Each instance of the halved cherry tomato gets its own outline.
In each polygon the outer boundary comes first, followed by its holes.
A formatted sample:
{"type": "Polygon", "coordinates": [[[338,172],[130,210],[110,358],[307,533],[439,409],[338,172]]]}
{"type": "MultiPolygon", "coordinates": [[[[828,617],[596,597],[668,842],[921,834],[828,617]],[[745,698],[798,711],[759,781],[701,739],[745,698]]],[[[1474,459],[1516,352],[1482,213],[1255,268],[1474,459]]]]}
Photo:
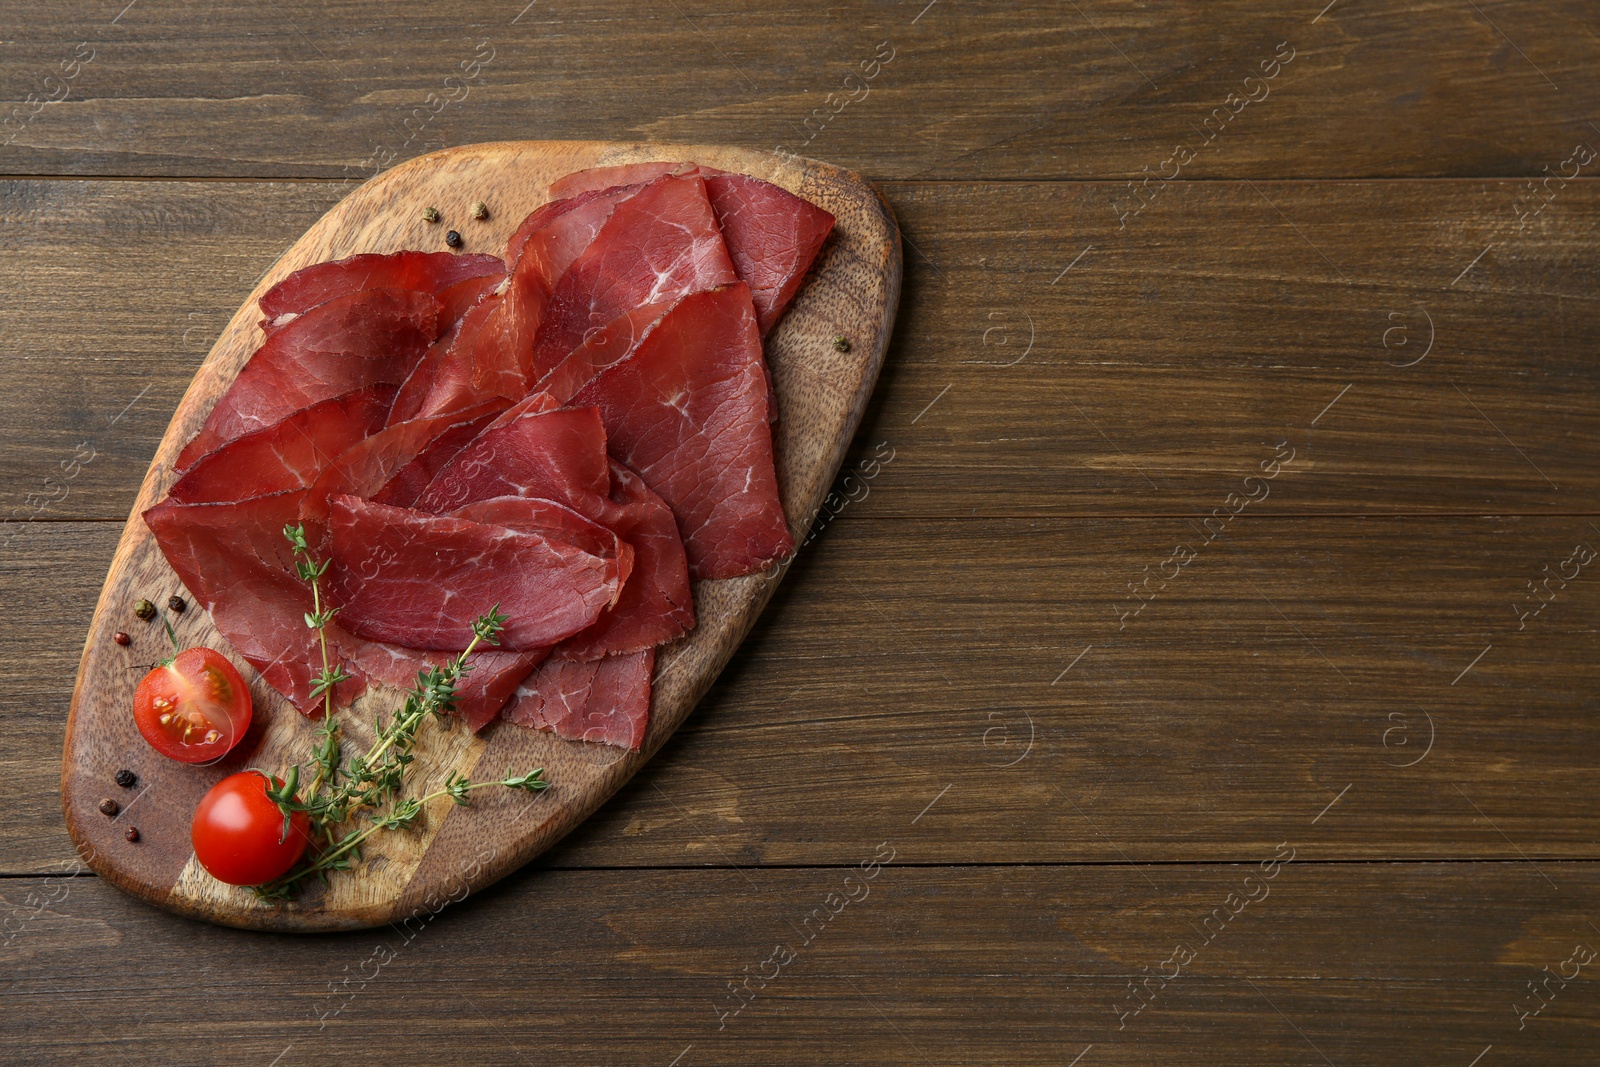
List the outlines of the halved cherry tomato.
{"type": "MultiPolygon", "coordinates": [[[[197,860],[212,876],[225,883],[243,886],[262,885],[287,873],[303,855],[309,839],[309,819],[304,813],[295,812],[286,836],[282,811],[266,794],[267,775],[253,769],[224,778],[207,793],[196,810],[191,830],[191,838],[197,860]]],[[[279,779],[272,778],[274,788],[283,785],[279,779]]]]}
{"type": "Polygon", "coordinates": [[[250,692],[236,668],[220,652],[202,647],[185,650],[168,662],[151,670],[139,684],[134,699],[134,717],[140,733],[160,754],[185,763],[205,763],[221,757],[243,739],[251,723],[253,708],[250,692]]]}

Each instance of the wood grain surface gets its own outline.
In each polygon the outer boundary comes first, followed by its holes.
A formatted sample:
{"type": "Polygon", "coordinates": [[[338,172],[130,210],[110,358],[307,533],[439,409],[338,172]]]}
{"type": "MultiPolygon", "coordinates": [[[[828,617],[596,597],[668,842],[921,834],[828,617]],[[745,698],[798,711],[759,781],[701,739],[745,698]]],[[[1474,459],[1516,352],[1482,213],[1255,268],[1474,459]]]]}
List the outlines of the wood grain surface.
{"type": "Polygon", "coordinates": [[[1254,4],[854,2],[826,5],[470,2],[439,9],[223,1],[202,11],[119,0],[100,8],[13,4],[0,54],[0,94],[20,102],[82,42],[96,57],[0,154],[0,487],[8,491],[0,571],[0,705],[12,732],[0,758],[0,865],[6,987],[0,1059],[293,1066],[331,1062],[703,1064],[763,1063],[1444,1065],[1589,1064],[1600,1027],[1600,985],[1568,961],[1579,943],[1600,950],[1595,574],[1559,577],[1577,543],[1597,547],[1596,166],[1569,180],[1575,145],[1594,146],[1596,11],[1578,1],[1254,4]],[[880,187],[903,227],[906,279],[893,345],[821,528],[697,712],[595,817],[520,873],[412,928],[310,938],[252,935],[178,921],[86,876],[60,824],[55,775],[78,644],[144,470],[198,362],[265,269],[381,157],[491,139],[598,136],[789,147],[858,170],[880,187]],[[1297,858],[1163,987],[1163,963],[1285,842],[1297,858]],[[1271,55],[1286,41],[1296,56],[1175,178],[1167,159],[1271,55]],[[819,933],[818,907],[830,913],[883,843],[896,858],[819,933]],[[1262,465],[1282,442],[1296,450],[1260,500],[1262,465]],[[96,457],[68,482],[60,465],[85,441],[96,457]],[[895,55],[861,86],[882,41],[895,55]],[[1197,552],[1167,584],[1180,543],[1197,552]]]}
{"type": "MultiPolygon", "coordinates": [[[[656,663],[649,724],[638,752],[630,752],[497,722],[476,735],[465,729],[422,731],[409,787],[415,795],[437,791],[454,775],[487,781],[540,766],[551,784],[545,792],[480,794],[465,808],[440,797],[407,833],[387,834],[367,847],[359,875],[311,885],[289,902],[262,903],[252,891],[217,882],[194,859],[187,830],[194,808],[214,783],[247,766],[284,774],[313,750],[320,730],[241,662],[257,710],[250,737],[215,764],[200,769],[151,758],[128,713],[141,662],[157,659],[164,633],[133,620],[131,605],[143,597],[159,602],[183,588],[140,515],[170,491],[175,460],[262,341],[258,297],[296,269],[357,254],[434,247],[447,227],[461,227],[467,252],[500,250],[521,220],[548,200],[551,182],[587,167],[682,159],[776,182],[833,214],[835,228],[804,289],[763,344],[781,415],[773,431],[774,460],[790,528],[801,537],[820,510],[875,384],[895,317],[901,278],[900,244],[893,219],[872,187],[852,174],[815,161],[712,146],[527,141],[483,144],[429,154],[366,182],[315,223],[260,279],[204,360],[162,439],[119,543],[90,627],[69,714],[62,768],[62,802],[73,843],[95,873],[138,896],[180,914],[245,928],[310,931],[369,927],[431,912],[512,872],[578,825],[649,759],[709,688],[781,580],[786,568],[740,578],[695,583],[696,627],[661,651],[656,663]],[[116,771],[135,766],[140,779],[139,808],[140,839],[126,842],[124,813],[102,811],[116,771]],[[477,199],[492,204],[488,218],[474,225],[468,208],[477,199]],[[112,634],[130,627],[141,636],[138,646],[121,647],[112,634]],[[428,206],[443,217],[434,225],[421,218],[428,206]]],[[[405,694],[376,682],[341,718],[344,735],[356,752],[370,746],[377,720],[391,716],[405,694]]],[[[181,645],[231,649],[199,607],[175,622],[181,645]]]]}

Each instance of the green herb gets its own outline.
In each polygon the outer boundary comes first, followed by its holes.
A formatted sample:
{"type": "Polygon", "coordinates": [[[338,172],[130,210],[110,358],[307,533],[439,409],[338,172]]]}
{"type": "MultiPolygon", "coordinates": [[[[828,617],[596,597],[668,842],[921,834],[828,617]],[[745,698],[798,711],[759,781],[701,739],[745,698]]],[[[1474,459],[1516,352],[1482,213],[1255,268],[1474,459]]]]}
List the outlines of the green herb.
{"type": "Polygon", "coordinates": [[[267,793],[284,814],[284,835],[290,832],[293,813],[304,813],[310,821],[315,854],[294,871],[255,890],[265,900],[287,900],[304,880],[314,875],[326,882],[329,871],[346,870],[361,859],[360,846],[376,831],[402,829],[414,823],[429,802],[448,795],[456,804],[467,805],[470,791],[497,785],[537,793],[547,788],[542,769],[481,783],[452,773],[443,788],[420,797],[402,797],[407,768],[414,762],[418,730],[429,717],[442,720],[454,709],[457,684],[473,668],[469,658],[481,645],[495,646],[507,619],[496,607],[472,623],[474,637],[465,649],[445,665],[421,670],[400,711],[388,723],[378,722],[374,741],[366,753],[352,757],[341,766],[341,738],[333,711],[334,688],[350,677],[330,662],[324,630],[338,609],[323,607],[319,584],[329,562],[317,563],[310,553],[302,526],[287,526],[284,532],[295,552],[298,574],[312,587],[313,611],[304,616],[308,627],[317,631],[323,666],[312,691],[324,698],[325,713],[321,732],[311,755],[312,779],[304,800],[297,797],[301,767],[290,766],[279,787],[268,786],[267,793]]]}

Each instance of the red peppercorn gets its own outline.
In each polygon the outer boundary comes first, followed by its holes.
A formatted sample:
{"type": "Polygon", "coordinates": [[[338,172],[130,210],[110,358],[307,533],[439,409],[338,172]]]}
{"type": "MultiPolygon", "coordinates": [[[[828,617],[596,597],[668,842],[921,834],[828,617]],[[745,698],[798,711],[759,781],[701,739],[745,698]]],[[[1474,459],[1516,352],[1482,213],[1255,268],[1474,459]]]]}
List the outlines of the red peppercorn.
{"type": "Polygon", "coordinates": [[[123,631],[116,631],[113,636],[114,642],[121,646],[127,646],[131,644],[131,638],[129,634],[123,631]]]}
{"type": "Polygon", "coordinates": [[[125,838],[130,842],[136,842],[140,840],[140,831],[135,827],[129,827],[125,833],[125,838]]]}

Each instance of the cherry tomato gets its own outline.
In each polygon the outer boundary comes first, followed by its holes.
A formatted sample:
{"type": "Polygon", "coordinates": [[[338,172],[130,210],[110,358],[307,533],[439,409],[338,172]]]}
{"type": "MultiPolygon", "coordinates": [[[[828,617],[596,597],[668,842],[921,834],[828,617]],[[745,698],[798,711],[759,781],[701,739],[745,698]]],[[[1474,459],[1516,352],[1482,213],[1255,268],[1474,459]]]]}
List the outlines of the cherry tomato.
{"type": "Polygon", "coordinates": [[[168,662],[151,670],[139,684],[134,698],[134,715],[137,727],[148,743],[164,756],[186,763],[205,763],[221,757],[243,739],[251,723],[253,707],[249,691],[237,669],[220,652],[202,647],[185,650],[168,662]]]}
{"type": "MultiPolygon", "coordinates": [[[[309,818],[299,811],[292,816],[290,831],[285,837],[283,813],[266,794],[267,776],[253,769],[224,778],[207,793],[196,810],[190,835],[197,860],[212,876],[225,883],[243,886],[263,885],[287,873],[303,855],[309,839],[309,818]]],[[[279,779],[271,779],[274,788],[283,785],[279,779]]]]}

